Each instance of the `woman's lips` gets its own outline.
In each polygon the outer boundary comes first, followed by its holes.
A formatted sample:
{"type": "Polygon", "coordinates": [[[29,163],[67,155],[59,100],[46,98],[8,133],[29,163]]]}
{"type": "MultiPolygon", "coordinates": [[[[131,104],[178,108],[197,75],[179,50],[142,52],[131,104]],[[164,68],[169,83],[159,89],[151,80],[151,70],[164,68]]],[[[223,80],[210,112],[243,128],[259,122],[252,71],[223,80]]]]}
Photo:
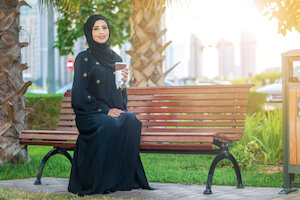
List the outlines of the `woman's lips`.
{"type": "Polygon", "coordinates": [[[104,36],[100,36],[99,39],[104,39],[106,37],[104,36]]]}

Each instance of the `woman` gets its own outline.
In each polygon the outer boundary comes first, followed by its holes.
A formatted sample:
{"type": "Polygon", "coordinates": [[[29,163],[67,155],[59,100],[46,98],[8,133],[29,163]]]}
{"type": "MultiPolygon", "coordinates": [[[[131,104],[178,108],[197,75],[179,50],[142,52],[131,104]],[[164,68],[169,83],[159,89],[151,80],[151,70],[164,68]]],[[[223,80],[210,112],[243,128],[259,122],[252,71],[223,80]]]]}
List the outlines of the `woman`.
{"type": "Polygon", "coordinates": [[[133,113],[127,112],[126,108],[127,100],[126,88],[124,87],[127,80],[128,72],[127,68],[122,71],[124,83],[121,88],[116,89],[114,72],[115,70],[115,63],[121,61],[121,57],[109,48],[108,41],[110,34],[110,28],[107,19],[102,15],[91,15],[83,26],[89,49],[78,54],[75,61],[75,66],[74,79],[72,91],[72,106],[76,115],[76,125],[80,133],[76,143],[68,190],[81,196],[88,194],[112,192],[118,190],[130,190],[136,188],[150,189],[139,155],[139,149],[141,130],[141,123],[133,113]]]}

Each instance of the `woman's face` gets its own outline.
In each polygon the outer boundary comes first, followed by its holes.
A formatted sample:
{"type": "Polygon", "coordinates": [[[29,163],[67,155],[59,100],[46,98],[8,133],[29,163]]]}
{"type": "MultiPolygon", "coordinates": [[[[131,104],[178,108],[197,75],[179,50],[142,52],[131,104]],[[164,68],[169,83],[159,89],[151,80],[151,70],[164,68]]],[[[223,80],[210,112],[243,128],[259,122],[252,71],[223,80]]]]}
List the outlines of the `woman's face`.
{"type": "Polygon", "coordinates": [[[92,31],[92,36],[94,41],[101,44],[105,43],[108,39],[109,37],[109,29],[107,23],[103,20],[97,20],[94,25],[92,31]]]}

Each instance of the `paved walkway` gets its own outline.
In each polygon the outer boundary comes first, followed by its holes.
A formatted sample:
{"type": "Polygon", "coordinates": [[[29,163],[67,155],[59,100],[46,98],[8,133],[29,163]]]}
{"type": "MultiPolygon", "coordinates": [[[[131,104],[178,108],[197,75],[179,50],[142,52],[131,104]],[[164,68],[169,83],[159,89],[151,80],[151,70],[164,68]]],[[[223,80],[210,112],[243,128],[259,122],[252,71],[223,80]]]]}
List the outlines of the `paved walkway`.
{"type": "MultiPolygon", "coordinates": [[[[282,188],[250,187],[245,187],[245,189],[238,189],[233,186],[212,186],[213,195],[204,195],[203,192],[205,188],[205,185],[187,185],[181,184],[161,183],[157,183],[151,182],[149,185],[157,190],[144,190],[138,189],[130,191],[119,191],[109,194],[105,194],[105,196],[129,198],[150,199],[175,200],[187,200],[210,199],[235,200],[233,199],[262,200],[285,200],[283,199],[293,200],[300,199],[300,193],[298,192],[291,193],[287,195],[279,194],[282,188]]],[[[42,177],[42,185],[33,185],[35,178],[24,179],[8,180],[4,180],[0,181],[0,186],[10,189],[16,189],[29,191],[36,192],[51,192],[63,194],[71,194],[67,191],[68,179],[66,178],[54,178],[42,177]]]]}

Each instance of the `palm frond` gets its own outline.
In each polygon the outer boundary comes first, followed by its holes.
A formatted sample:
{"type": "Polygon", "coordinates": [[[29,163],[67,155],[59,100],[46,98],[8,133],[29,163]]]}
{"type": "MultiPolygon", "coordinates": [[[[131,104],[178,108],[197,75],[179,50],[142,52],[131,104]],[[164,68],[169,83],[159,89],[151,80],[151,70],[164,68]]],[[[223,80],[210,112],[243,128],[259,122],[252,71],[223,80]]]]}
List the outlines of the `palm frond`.
{"type": "Polygon", "coordinates": [[[39,3],[40,7],[44,7],[42,8],[48,7],[50,6],[55,8],[59,7],[69,11],[71,12],[75,12],[80,9],[80,6],[82,2],[87,2],[91,0],[39,0],[39,3]]]}

